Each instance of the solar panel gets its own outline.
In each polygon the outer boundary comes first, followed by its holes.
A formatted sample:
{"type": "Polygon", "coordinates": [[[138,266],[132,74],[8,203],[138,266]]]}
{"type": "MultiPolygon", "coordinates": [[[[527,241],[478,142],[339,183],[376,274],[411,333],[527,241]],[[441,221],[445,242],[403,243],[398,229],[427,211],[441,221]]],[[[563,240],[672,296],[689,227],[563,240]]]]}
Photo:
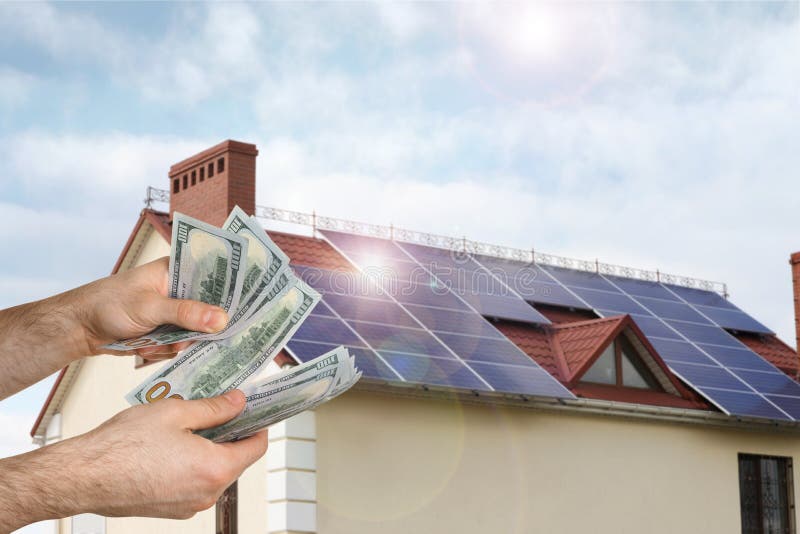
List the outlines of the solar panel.
{"type": "Polygon", "coordinates": [[[511,289],[502,279],[497,277],[469,256],[424,246],[403,243],[398,245],[424,267],[434,274],[437,279],[442,281],[482,316],[536,324],[550,324],[549,320],[531,306],[511,289]]]}
{"type": "Polygon", "coordinates": [[[576,287],[572,289],[576,295],[581,298],[595,309],[605,309],[615,311],[617,315],[622,314],[635,314],[645,316],[651,315],[649,312],[629,297],[617,292],[612,292],[593,290],[576,287]]]}
{"type": "Polygon", "coordinates": [[[673,293],[678,297],[689,304],[709,306],[732,309],[737,309],[734,305],[720,295],[714,292],[694,288],[690,288],[668,284],[661,284],[667,289],[673,293]]]}
{"type": "MultiPolygon", "coordinates": [[[[367,377],[389,381],[398,381],[399,377],[370,349],[354,347],[348,347],[349,353],[354,356],[358,369],[367,377]]],[[[301,362],[307,362],[336,348],[337,345],[322,343],[301,341],[293,338],[286,346],[291,355],[301,362]]]]}
{"type": "Polygon", "coordinates": [[[448,386],[471,390],[491,391],[473,372],[460,362],[454,359],[445,359],[415,354],[381,351],[381,355],[410,382],[428,385],[448,386]]]}
{"type": "Polygon", "coordinates": [[[552,376],[543,369],[527,366],[507,365],[503,364],[497,365],[481,362],[473,362],[472,366],[497,391],[512,393],[531,388],[535,389],[539,395],[558,397],[562,397],[563,393],[561,385],[553,380],[552,376]]]}
{"type": "Polygon", "coordinates": [[[556,280],[566,286],[572,288],[576,287],[600,290],[619,293],[620,291],[617,289],[601,275],[596,273],[557,267],[545,266],[542,268],[556,280]]]}
{"type": "Polygon", "coordinates": [[[751,350],[743,346],[739,347],[733,347],[714,345],[698,344],[698,347],[726,367],[733,368],[772,372],[775,370],[774,366],[756,354],[751,350]]]}
{"type": "Polygon", "coordinates": [[[738,347],[742,344],[731,335],[724,330],[716,326],[704,325],[673,320],[664,321],[671,326],[690,341],[698,343],[712,344],[726,346],[738,347]]]}
{"type": "Polygon", "coordinates": [[[524,299],[529,302],[536,304],[547,304],[579,309],[589,309],[592,308],[576,297],[564,287],[555,283],[551,283],[540,281],[530,281],[517,278],[509,278],[509,286],[513,289],[524,299]]]}
{"type": "MultiPolygon", "coordinates": [[[[551,266],[532,265],[517,261],[454,253],[441,249],[324,231],[325,237],[363,271],[382,265],[396,271],[395,279],[407,281],[405,293],[382,282],[379,293],[388,293],[420,326],[399,334],[397,326],[381,330],[364,319],[365,315],[388,321],[397,310],[382,310],[383,316],[364,312],[347,321],[371,339],[366,345],[379,344],[380,350],[419,374],[421,357],[460,363],[495,391],[549,395],[541,385],[533,387],[538,393],[529,391],[538,373],[563,397],[562,386],[483,319],[482,315],[529,321],[530,306],[520,307],[522,299],[531,302],[594,310],[602,316],[629,313],[673,371],[723,411],[736,415],[779,419],[800,418],[800,386],[795,388],[792,381],[724,329],[771,334],[769,329],[714,292],[551,266]],[[420,343],[427,331],[438,344],[420,343]]],[[[457,376],[437,361],[436,377],[457,376]]],[[[337,294],[352,295],[333,288],[337,294]]]]}
{"type": "Polygon", "coordinates": [[[705,397],[713,399],[713,403],[729,414],[743,415],[778,420],[790,420],[790,417],[769,400],[759,394],[719,389],[707,388],[703,391],[705,397]]]}
{"type": "Polygon", "coordinates": [[[715,364],[711,365],[703,365],[691,363],[675,362],[673,361],[669,363],[670,368],[687,382],[703,388],[715,388],[738,391],[748,392],[752,391],[744,382],[740,380],[729,371],[715,364]]]}
{"type": "Polygon", "coordinates": [[[608,280],[622,291],[632,296],[658,298],[664,300],[668,300],[679,301],[679,299],[661,284],[657,282],[618,277],[614,276],[604,275],[608,280]]]}
{"type": "MultiPolygon", "coordinates": [[[[574,397],[569,391],[499,332],[468,303],[435,276],[429,285],[411,282],[392,284],[390,279],[382,278],[372,280],[395,305],[374,313],[366,320],[352,319],[344,316],[365,318],[357,309],[364,304],[356,295],[347,294],[345,299],[323,299],[363,341],[371,349],[406,381],[466,389],[539,396],[574,397]],[[379,321],[396,315],[398,307],[417,324],[413,329],[402,325],[396,321],[385,325],[379,321]],[[510,370],[499,365],[511,366],[510,371],[517,371],[517,376],[536,375],[536,380],[500,380],[510,370]],[[490,379],[501,385],[496,387],[472,365],[483,361],[481,367],[490,379]]],[[[363,272],[376,265],[400,266],[398,278],[407,278],[414,270],[414,258],[392,242],[373,238],[358,238],[337,232],[323,231],[323,236],[363,272]],[[378,257],[378,251],[386,255],[378,257]],[[405,255],[404,260],[397,251],[405,255]]],[[[451,266],[455,260],[447,254],[427,247],[412,250],[425,261],[440,261],[445,266],[451,266]]],[[[521,299],[485,293],[488,300],[497,297],[506,298],[538,314],[521,299]]],[[[507,301],[492,300],[490,306],[508,305],[507,301]]],[[[482,267],[471,262],[469,271],[481,271],[482,267]]]]}
{"type": "Polygon", "coordinates": [[[468,334],[484,337],[493,337],[504,338],[503,334],[482,318],[470,312],[451,310],[412,305],[408,304],[405,308],[426,327],[433,331],[468,334]]]}
{"type": "MultiPolygon", "coordinates": [[[[717,294],[697,289],[663,285],[674,299],[629,295],[632,299],[657,316],[664,326],[683,339],[664,339],[671,336],[655,333],[653,324],[647,326],[650,341],[672,370],[711,402],[728,413],[744,416],[790,419],[800,405],[800,389],[787,385],[788,378],[776,368],[748,348],[723,328],[720,323],[714,324],[706,310],[712,308],[718,319],[740,313],[746,315],[717,294]],[[787,410],[781,409],[786,404],[787,410]]],[[[625,284],[642,293],[645,286],[652,296],[657,293],[653,286],[625,284]]]]}
{"type": "Polygon", "coordinates": [[[532,264],[520,261],[499,259],[483,255],[474,255],[473,260],[518,294],[522,298],[528,302],[561,306],[580,309],[592,309],[586,303],[577,298],[561,284],[555,280],[540,267],[532,264]]]}
{"type": "Polygon", "coordinates": [[[776,395],[764,395],[767,399],[783,411],[797,420],[800,420],[800,398],[776,395]]]}
{"type": "Polygon", "coordinates": [[[454,359],[454,357],[429,331],[421,329],[401,328],[394,325],[386,325],[349,321],[348,324],[372,347],[377,351],[391,351],[408,352],[444,358],[454,359]]]}
{"type": "MultiPolygon", "coordinates": [[[[659,319],[655,317],[649,316],[632,315],[631,317],[637,325],[648,338],[657,337],[669,339],[682,339],[680,335],[675,332],[666,325],[659,319]]],[[[604,310],[599,311],[604,318],[614,314],[604,310]]]]}
{"type": "Polygon", "coordinates": [[[675,301],[643,297],[637,297],[638,302],[649,309],[655,315],[663,319],[671,319],[708,325],[713,324],[687,304],[675,301]]]}
{"type": "Polygon", "coordinates": [[[729,309],[696,305],[695,308],[700,312],[720,326],[727,329],[758,333],[767,334],[774,334],[771,330],[753,318],[743,312],[729,309]]]}

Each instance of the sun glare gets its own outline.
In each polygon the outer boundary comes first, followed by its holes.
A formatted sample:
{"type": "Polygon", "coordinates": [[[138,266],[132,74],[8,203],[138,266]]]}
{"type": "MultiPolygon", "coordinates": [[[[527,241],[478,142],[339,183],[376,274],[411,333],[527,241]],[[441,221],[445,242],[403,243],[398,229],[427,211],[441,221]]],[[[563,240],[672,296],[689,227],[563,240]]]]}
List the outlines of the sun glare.
{"type": "Polygon", "coordinates": [[[539,4],[523,5],[520,10],[513,10],[507,14],[506,28],[503,34],[509,51],[523,61],[527,60],[544,61],[555,59],[561,44],[561,25],[557,15],[551,7],[539,4]]]}

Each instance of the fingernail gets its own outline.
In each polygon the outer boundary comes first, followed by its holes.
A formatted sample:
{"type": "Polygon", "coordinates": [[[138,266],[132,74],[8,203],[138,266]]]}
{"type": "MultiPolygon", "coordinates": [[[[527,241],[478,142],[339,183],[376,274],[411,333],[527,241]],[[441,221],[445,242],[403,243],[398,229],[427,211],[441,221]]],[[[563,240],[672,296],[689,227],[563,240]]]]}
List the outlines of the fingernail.
{"type": "Polygon", "coordinates": [[[209,331],[214,332],[221,330],[227,325],[227,314],[221,310],[207,310],[203,317],[203,322],[209,331]]]}

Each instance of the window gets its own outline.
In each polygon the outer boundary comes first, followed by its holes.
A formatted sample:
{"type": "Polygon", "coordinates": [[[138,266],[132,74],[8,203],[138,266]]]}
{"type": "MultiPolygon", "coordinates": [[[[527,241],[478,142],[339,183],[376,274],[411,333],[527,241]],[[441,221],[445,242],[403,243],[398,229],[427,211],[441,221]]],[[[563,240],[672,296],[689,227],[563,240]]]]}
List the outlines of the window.
{"type": "Polygon", "coordinates": [[[617,385],[617,378],[615,356],[615,343],[611,343],[604,351],[582,378],[583,381],[613,385],[617,385]]]}
{"type": "Polygon", "coordinates": [[[748,454],[739,454],[739,479],[742,534],[793,534],[795,530],[792,471],[792,458],[764,456],[748,454]]]}
{"type": "Polygon", "coordinates": [[[179,178],[175,178],[173,181],[173,191],[171,192],[175,193],[179,192],[180,188],[180,180],[179,178]]]}
{"type": "Polygon", "coordinates": [[[199,181],[202,182],[204,181],[205,177],[205,167],[200,167],[199,170],[199,181]]]}
{"type": "Polygon", "coordinates": [[[188,186],[188,176],[189,175],[185,174],[183,176],[183,189],[185,190],[188,186]]]}
{"type": "Polygon", "coordinates": [[[213,162],[208,164],[208,177],[209,179],[213,177],[214,175],[214,166],[213,162]]]}
{"type": "Polygon", "coordinates": [[[196,185],[196,171],[193,170],[191,173],[191,184],[192,186],[196,185]]]}
{"type": "Polygon", "coordinates": [[[216,503],[216,523],[215,534],[237,534],[238,528],[237,522],[238,514],[237,506],[238,494],[237,482],[236,481],[225,490],[216,503]]]}
{"type": "Polygon", "coordinates": [[[625,387],[645,389],[661,389],[660,385],[639,355],[638,352],[624,335],[621,335],[609,345],[595,362],[584,374],[580,381],[625,387]]]}
{"type": "Polygon", "coordinates": [[[219,158],[217,162],[217,172],[218,174],[224,172],[225,164],[224,158],[219,158]]]}

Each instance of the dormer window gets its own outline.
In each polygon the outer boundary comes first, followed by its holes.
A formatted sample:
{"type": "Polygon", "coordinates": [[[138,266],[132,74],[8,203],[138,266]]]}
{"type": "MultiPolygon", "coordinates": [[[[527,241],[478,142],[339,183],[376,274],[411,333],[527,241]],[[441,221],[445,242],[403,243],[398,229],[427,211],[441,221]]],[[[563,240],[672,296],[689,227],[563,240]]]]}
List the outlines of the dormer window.
{"type": "Polygon", "coordinates": [[[626,339],[624,335],[620,335],[608,346],[581,378],[581,382],[585,382],[632,388],[661,390],[662,388],[631,343],[626,339]]]}

